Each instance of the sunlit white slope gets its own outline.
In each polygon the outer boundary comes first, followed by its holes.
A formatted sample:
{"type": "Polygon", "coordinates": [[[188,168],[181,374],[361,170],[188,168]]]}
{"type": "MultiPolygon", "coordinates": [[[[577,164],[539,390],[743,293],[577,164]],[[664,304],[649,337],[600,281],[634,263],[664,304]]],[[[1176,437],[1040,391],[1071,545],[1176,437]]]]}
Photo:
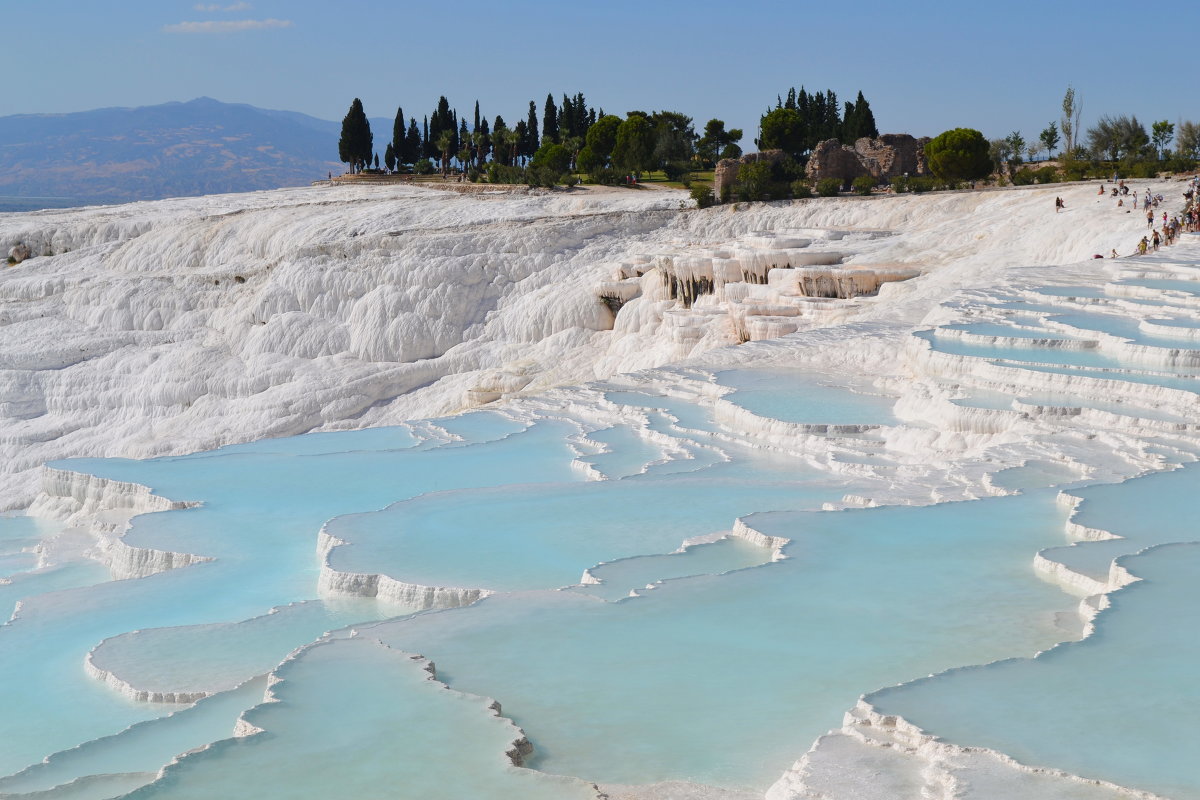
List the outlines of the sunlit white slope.
{"type": "Polygon", "coordinates": [[[0,507],[20,507],[31,501],[40,464],[64,456],[144,456],[192,451],[238,441],[332,427],[358,427],[441,413],[498,397],[665,363],[737,341],[721,296],[701,298],[690,311],[655,290],[656,274],[644,276],[645,291],[614,316],[598,294],[621,260],[648,255],[687,256],[704,247],[752,247],[756,232],[839,231],[842,239],[811,245],[843,251],[850,265],[901,265],[932,274],[885,288],[878,300],[859,301],[805,326],[864,317],[914,325],[948,290],[988,283],[990,271],[1009,265],[1073,262],[1094,253],[1129,252],[1144,223],[1113,208],[1086,186],[915,197],[825,200],[688,210],[682,192],[613,190],[565,193],[460,195],[412,188],[314,188],[0,216],[0,251],[25,242],[37,257],[0,272],[0,507]],[[1068,213],[1053,214],[1055,195],[1066,197],[1068,213]]]}

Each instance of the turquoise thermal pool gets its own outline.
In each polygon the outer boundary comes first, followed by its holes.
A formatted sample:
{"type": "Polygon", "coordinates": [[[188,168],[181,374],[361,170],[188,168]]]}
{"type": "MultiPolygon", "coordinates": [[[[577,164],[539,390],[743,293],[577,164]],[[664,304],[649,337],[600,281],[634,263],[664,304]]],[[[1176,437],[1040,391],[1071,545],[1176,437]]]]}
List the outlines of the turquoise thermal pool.
{"type": "MultiPolygon", "coordinates": [[[[1200,475],[1188,440],[1195,378],[1143,354],[1052,346],[1137,329],[1120,311],[1044,313],[1080,333],[1043,332],[1033,306],[1015,322],[959,322],[915,334],[938,352],[944,372],[929,379],[954,417],[905,421],[924,399],[897,383],[771,366],[655,371],[491,410],[362,431],[318,433],[154,460],[79,459],[50,463],[39,507],[58,519],[0,516],[0,742],[0,798],[315,798],[375,796],[383,785],[398,798],[556,799],[622,797],[619,787],[673,781],[764,794],[860,701],[954,747],[986,747],[1015,758],[1013,769],[1045,768],[1181,800],[1200,798],[1191,758],[1200,744],[1185,710],[1195,706],[1200,553],[1187,502],[1200,475]],[[996,345],[964,342],[962,335],[999,337],[996,345]]],[[[1104,291],[1043,291],[1043,295],[1105,298],[1104,291]]]]}

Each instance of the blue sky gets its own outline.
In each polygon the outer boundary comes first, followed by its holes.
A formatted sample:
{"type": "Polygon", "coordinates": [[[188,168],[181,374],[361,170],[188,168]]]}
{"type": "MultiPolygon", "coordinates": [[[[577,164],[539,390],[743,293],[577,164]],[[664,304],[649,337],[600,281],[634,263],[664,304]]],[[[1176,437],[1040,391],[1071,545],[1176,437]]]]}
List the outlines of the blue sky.
{"type": "Polygon", "coordinates": [[[583,92],[591,104],[619,114],[633,108],[679,110],[694,117],[699,128],[714,115],[747,132],[742,146],[751,150],[759,117],[790,86],[835,90],[844,102],[862,89],[882,131],[934,135],[950,127],[975,127],[991,138],[1019,129],[1030,139],[1059,115],[1064,89],[1071,83],[1082,100],[1084,128],[1102,114],[1132,113],[1142,121],[1200,119],[1200,95],[1191,79],[1200,11],[1193,2],[1152,5],[1104,0],[985,3],[924,0],[832,2],[625,0],[583,3],[566,0],[457,0],[430,4],[376,0],[215,0],[0,0],[0,27],[7,37],[0,114],[73,111],[108,106],[137,106],[204,96],[340,120],[353,96],[361,97],[370,117],[392,117],[400,104],[410,116],[428,114],[442,93],[468,117],[477,98],[487,118],[502,114],[511,125],[535,99],[540,110],[546,95],[583,92]]]}

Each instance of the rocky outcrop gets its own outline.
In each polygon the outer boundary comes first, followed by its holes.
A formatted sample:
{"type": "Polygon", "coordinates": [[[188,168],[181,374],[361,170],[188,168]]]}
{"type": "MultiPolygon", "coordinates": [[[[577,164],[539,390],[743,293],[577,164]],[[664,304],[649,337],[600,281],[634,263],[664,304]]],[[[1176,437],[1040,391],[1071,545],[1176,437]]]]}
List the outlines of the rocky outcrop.
{"type": "Polygon", "coordinates": [[[713,193],[719,201],[726,186],[731,190],[736,180],[741,165],[762,161],[766,161],[773,164],[786,158],[786,154],[781,150],[766,150],[761,152],[748,154],[736,159],[722,159],[717,163],[714,174],[713,193]]]}
{"type": "Polygon", "coordinates": [[[18,243],[9,250],[8,259],[10,263],[15,264],[19,263],[31,257],[31,249],[26,245],[22,243],[18,243]]]}
{"type": "Polygon", "coordinates": [[[916,138],[907,134],[884,134],[877,138],[860,138],[851,146],[843,145],[836,139],[827,140],[818,144],[810,156],[806,169],[807,176],[812,182],[828,178],[836,178],[845,184],[862,175],[869,175],[881,183],[904,174],[922,175],[927,172],[924,149],[929,137],[916,138]]]}

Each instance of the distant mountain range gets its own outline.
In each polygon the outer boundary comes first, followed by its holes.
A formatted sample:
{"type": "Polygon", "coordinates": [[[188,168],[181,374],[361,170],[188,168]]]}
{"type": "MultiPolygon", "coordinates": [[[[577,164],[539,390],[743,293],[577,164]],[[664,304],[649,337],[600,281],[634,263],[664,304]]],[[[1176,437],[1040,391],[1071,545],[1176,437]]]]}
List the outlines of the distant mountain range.
{"type": "MultiPolygon", "coordinates": [[[[63,114],[29,114],[0,117],[0,211],[100,203],[111,203],[305,185],[343,167],[336,159],[341,124],[295,112],[260,109],[250,105],[222,103],[207,97],[136,108],[110,108],[63,114]]],[[[380,152],[391,135],[391,120],[370,120],[380,152]]]]}

